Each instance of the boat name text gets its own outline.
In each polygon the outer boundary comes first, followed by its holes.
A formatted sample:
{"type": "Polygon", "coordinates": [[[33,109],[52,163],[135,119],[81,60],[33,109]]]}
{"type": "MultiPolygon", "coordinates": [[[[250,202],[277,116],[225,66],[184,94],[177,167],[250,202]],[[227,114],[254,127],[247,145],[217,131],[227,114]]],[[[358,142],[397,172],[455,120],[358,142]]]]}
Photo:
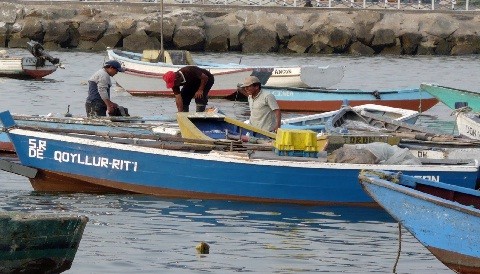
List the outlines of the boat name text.
{"type": "Polygon", "coordinates": [[[276,75],[281,75],[292,74],[292,70],[290,69],[274,69],[274,70],[273,74],[276,75]]]}
{"type": "Polygon", "coordinates": [[[466,126],[467,134],[471,136],[472,137],[477,137],[477,131],[473,128],[467,125],[466,126]]]}
{"type": "Polygon", "coordinates": [[[281,96],[285,97],[289,97],[293,96],[293,92],[291,91],[286,90],[282,90],[280,91],[271,91],[272,94],[276,97],[281,96]]]}
{"type": "Polygon", "coordinates": [[[423,179],[425,179],[436,182],[440,182],[440,176],[428,175],[418,175],[413,177],[423,179]]]}
{"type": "Polygon", "coordinates": [[[344,142],[348,144],[366,144],[376,142],[387,142],[388,138],[385,136],[358,136],[352,137],[354,136],[350,137],[344,137],[344,142]]]}
{"type": "MultiPolygon", "coordinates": [[[[136,172],[138,169],[138,164],[136,161],[132,161],[119,159],[113,159],[106,157],[91,156],[87,155],[83,155],[79,153],[72,153],[61,151],[56,150],[53,154],[53,159],[60,163],[73,163],[82,165],[99,167],[120,170],[131,171],[136,172]]],[[[29,139],[29,157],[31,158],[44,159],[44,152],[47,147],[47,143],[45,140],[29,139]]]]}

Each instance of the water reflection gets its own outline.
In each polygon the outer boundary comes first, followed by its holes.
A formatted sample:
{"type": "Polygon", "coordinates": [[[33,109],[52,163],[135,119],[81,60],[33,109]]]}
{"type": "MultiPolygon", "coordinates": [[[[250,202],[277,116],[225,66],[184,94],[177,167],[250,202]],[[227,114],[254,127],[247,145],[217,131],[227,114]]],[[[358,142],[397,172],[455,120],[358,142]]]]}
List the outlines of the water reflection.
{"type": "MultiPolygon", "coordinates": [[[[385,272],[390,270],[395,260],[397,244],[396,225],[389,215],[379,208],[341,207],[311,207],[287,205],[195,200],[163,199],[147,196],[89,195],[83,194],[61,195],[50,195],[33,192],[14,193],[8,192],[1,205],[3,210],[43,213],[63,213],[87,215],[90,219],[76,259],[72,273],[98,272],[94,265],[102,265],[107,272],[125,273],[145,269],[168,269],[168,272],[201,271],[207,267],[212,274],[239,271],[259,273],[320,272],[346,272],[350,273],[385,272]],[[194,247],[200,241],[209,242],[211,254],[205,257],[197,256],[194,247]]],[[[427,262],[431,265],[432,258],[427,251],[412,249],[399,268],[421,266],[427,262]]],[[[407,235],[404,239],[404,246],[417,245],[416,241],[407,235]]]]}

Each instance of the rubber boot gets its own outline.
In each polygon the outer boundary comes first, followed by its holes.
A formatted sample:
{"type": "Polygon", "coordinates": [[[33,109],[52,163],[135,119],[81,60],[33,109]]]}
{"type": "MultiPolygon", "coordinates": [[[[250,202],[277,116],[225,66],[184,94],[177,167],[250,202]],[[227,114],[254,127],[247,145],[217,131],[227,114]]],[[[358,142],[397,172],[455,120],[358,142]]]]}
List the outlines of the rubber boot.
{"type": "Polygon", "coordinates": [[[204,112],[206,108],[206,106],[204,105],[196,105],[196,112],[204,112]]]}

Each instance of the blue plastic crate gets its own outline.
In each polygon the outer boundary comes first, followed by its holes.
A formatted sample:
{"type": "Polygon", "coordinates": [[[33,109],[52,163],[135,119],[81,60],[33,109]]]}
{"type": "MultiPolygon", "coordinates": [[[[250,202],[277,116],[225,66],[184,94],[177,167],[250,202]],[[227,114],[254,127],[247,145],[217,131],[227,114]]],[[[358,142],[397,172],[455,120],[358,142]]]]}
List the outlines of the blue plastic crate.
{"type": "Polygon", "coordinates": [[[275,154],[279,156],[286,156],[303,157],[318,158],[318,152],[301,151],[295,150],[282,150],[274,149],[275,154]]]}

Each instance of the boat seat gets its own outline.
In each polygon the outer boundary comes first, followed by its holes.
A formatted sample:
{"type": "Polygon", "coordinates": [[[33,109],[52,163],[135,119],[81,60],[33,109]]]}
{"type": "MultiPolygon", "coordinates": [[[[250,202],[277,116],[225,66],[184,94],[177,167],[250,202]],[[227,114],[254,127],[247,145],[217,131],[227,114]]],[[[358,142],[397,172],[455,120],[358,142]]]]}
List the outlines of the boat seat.
{"type": "Polygon", "coordinates": [[[143,50],[142,55],[141,61],[155,63],[160,61],[160,50],[143,50]]]}
{"type": "Polygon", "coordinates": [[[145,62],[153,62],[151,63],[163,62],[174,65],[196,65],[192,58],[190,52],[185,50],[174,50],[164,51],[164,60],[160,60],[161,58],[161,50],[143,50],[141,60],[145,62]]]}
{"type": "Polygon", "coordinates": [[[168,50],[170,51],[165,51],[165,63],[169,63],[175,65],[196,65],[192,58],[192,57],[189,51],[183,50],[168,50]]]}

